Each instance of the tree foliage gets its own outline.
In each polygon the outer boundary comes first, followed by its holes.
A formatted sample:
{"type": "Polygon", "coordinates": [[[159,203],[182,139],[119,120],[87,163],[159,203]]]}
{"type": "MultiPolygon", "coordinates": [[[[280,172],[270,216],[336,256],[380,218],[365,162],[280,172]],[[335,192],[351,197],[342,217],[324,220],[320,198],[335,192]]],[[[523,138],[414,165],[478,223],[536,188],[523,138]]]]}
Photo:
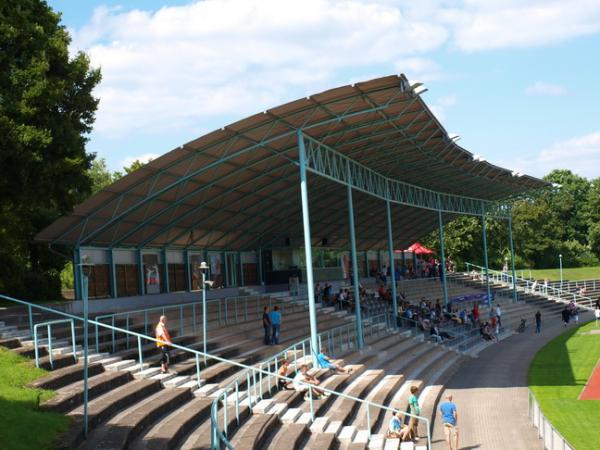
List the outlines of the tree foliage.
{"type": "MultiPolygon", "coordinates": [[[[600,178],[592,181],[578,176],[567,170],[554,170],[544,178],[555,186],[515,202],[513,210],[513,236],[516,255],[516,263],[517,267],[546,268],[558,266],[559,255],[563,254],[563,264],[568,267],[597,264],[600,257],[600,178]]],[[[483,260],[481,219],[465,216],[456,219],[445,226],[445,236],[446,252],[460,263],[469,262],[482,265],[483,260]]],[[[491,267],[501,267],[505,258],[510,256],[507,222],[488,218],[486,224],[488,243],[489,263],[491,267]]],[[[438,235],[435,231],[423,241],[438,250],[438,235]]]]}
{"type": "Polygon", "coordinates": [[[35,234],[59,217],[71,211],[74,205],[86,198],[91,192],[91,182],[88,171],[94,156],[86,153],[87,134],[91,131],[98,100],[91,93],[100,80],[100,70],[91,69],[87,56],[81,52],[70,58],[68,50],[70,39],[66,30],[60,23],[60,16],[51,10],[45,2],[37,0],[21,0],[17,2],[0,1],[0,153],[0,274],[0,291],[27,298],[56,298],[60,296],[59,272],[64,264],[64,257],[51,252],[46,247],[33,244],[35,234]]]}

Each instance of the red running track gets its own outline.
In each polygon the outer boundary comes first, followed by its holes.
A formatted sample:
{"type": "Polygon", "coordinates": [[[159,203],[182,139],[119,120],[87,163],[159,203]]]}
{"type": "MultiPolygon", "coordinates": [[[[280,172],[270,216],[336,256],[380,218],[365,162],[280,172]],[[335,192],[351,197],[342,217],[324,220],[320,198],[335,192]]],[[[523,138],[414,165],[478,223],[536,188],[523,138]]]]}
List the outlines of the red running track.
{"type": "Polygon", "coordinates": [[[586,385],[580,395],[579,400],[600,400],[600,360],[596,365],[586,385]]]}

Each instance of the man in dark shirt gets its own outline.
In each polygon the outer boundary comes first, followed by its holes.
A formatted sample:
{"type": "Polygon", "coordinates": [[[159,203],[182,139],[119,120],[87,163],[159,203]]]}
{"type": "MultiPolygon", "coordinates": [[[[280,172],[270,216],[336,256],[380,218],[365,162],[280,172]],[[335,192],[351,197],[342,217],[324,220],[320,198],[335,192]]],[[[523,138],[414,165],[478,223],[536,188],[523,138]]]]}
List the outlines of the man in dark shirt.
{"type": "Polygon", "coordinates": [[[271,341],[271,327],[272,327],[270,315],[268,306],[265,306],[263,310],[263,314],[262,319],[264,330],[264,344],[266,345],[270,345],[271,341]]]}

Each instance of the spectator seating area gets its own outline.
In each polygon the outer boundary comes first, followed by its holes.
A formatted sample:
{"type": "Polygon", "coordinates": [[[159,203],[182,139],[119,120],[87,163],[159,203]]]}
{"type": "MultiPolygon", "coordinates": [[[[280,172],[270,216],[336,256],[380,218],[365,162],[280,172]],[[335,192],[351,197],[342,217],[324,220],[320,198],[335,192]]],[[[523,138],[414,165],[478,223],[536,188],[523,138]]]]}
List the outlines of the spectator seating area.
{"type": "MultiPolygon", "coordinates": [[[[293,299],[275,294],[267,300],[289,310],[283,317],[280,346],[262,346],[262,323],[256,317],[231,325],[223,325],[217,316],[218,311],[209,309],[208,353],[224,358],[229,362],[201,361],[200,382],[196,377],[196,359],[181,350],[173,349],[170,374],[160,374],[159,355],[153,342],[142,346],[143,366],[139,365],[137,344],[129,345],[126,336],[118,336],[113,342],[110,330],[99,330],[99,352],[90,354],[89,379],[89,436],[85,441],[82,433],[83,369],[81,361],[75,363],[68,341],[71,332],[67,326],[56,327],[52,351],[53,363],[51,367],[47,341],[40,341],[40,365],[51,370],[49,375],[32,383],[33,387],[54,389],[58,394],[40,407],[66,414],[73,418],[72,425],[62,439],[63,448],[210,449],[210,410],[214,399],[220,395],[224,387],[240,377],[242,369],[231,362],[251,366],[270,357],[287,346],[309,336],[308,316],[304,307],[292,312],[289,306],[293,299]]],[[[313,402],[315,420],[311,422],[310,407],[303,394],[292,390],[275,390],[265,379],[262,400],[255,405],[242,401],[249,396],[242,381],[240,388],[239,424],[233,404],[227,406],[228,438],[236,449],[264,448],[423,449],[426,433],[423,422],[419,426],[421,441],[417,444],[384,437],[391,413],[375,408],[366,408],[360,403],[334,394],[313,402]]],[[[445,383],[468,355],[401,330],[372,336],[362,352],[350,346],[334,355],[354,370],[349,374],[335,373],[317,368],[310,369],[320,380],[322,387],[406,411],[410,386],[418,386],[422,414],[434,423],[436,406],[445,383]]],[[[563,305],[539,295],[520,293],[519,302],[513,304],[507,287],[493,284],[492,289],[503,310],[502,318],[505,330],[512,331],[523,316],[531,323],[535,312],[540,309],[543,315],[559,313],[563,305]]],[[[33,350],[27,327],[27,313],[15,307],[4,315],[0,327],[1,345],[25,356],[33,357],[33,350]]],[[[319,330],[327,330],[354,321],[352,314],[329,307],[318,307],[319,330]]],[[[202,337],[189,332],[189,317],[172,329],[173,342],[193,349],[202,349],[202,337]]],[[[456,294],[481,292],[481,281],[471,279],[470,274],[454,274],[448,277],[448,287],[456,294]]],[[[425,280],[410,281],[410,296],[433,298],[439,295],[439,281],[425,280]]],[[[131,330],[144,331],[144,324],[134,321],[128,325],[131,330]]],[[[77,324],[77,352],[81,351],[81,326],[77,324]]],[[[37,314],[36,321],[51,319],[50,314],[37,314]]],[[[93,347],[96,337],[92,332],[88,341],[93,347]]],[[[481,318],[490,312],[482,308],[481,318]]],[[[225,418],[221,407],[221,424],[225,418]]]]}

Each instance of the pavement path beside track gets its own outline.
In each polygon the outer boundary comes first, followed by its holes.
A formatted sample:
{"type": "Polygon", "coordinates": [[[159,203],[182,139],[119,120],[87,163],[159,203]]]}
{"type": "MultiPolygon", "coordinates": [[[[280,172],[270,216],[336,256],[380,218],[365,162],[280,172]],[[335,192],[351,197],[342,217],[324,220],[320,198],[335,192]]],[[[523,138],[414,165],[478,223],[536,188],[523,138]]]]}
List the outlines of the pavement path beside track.
{"type": "MultiPolygon", "coordinates": [[[[536,353],[548,342],[566,330],[558,314],[553,317],[543,317],[541,334],[535,334],[534,318],[527,317],[529,325],[523,334],[515,334],[496,344],[489,346],[480,353],[478,358],[465,362],[446,385],[446,391],[442,394],[452,393],[458,410],[460,435],[459,449],[464,450],[544,450],[543,443],[537,436],[537,432],[529,422],[527,376],[530,364],[536,353]]],[[[433,443],[433,450],[444,450],[448,448],[444,440],[443,429],[438,413],[434,424],[433,443]]],[[[592,312],[579,315],[586,322],[592,319],[592,312]]]]}

